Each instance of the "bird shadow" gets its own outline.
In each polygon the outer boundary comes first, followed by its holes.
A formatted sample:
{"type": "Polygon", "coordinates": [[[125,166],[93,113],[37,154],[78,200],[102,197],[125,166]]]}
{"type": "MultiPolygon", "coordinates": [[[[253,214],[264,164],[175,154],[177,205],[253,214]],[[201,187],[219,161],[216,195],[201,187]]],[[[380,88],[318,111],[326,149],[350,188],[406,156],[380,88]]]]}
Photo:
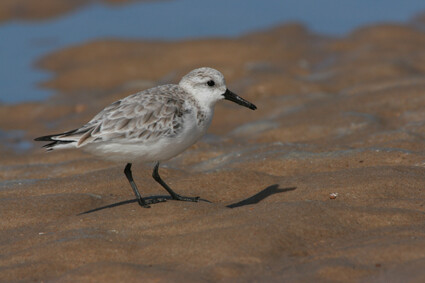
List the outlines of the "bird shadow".
{"type": "MultiPolygon", "coordinates": [[[[78,216],[91,213],[105,209],[112,208],[123,205],[138,202],[138,200],[136,199],[130,199],[132,200],[127,200],[111,204],[96,208],[77,214],[77,216],[78,216]]],[[[154,200],[155,202],[150,204],[165,202],[168,200],[173,200],[171,196],[167,196],[157,195],[159,196],[154,196],[144,197],[144,200],[148,201],[150,200],[154,200]]],[[[212,203],[211,202],[205,199],[199,198],[199,201],[203,201],[205,202],[212,203]]]]}
{"type": "Polygon", "coordinates": [[[274,194],[286,192],[295,190],[297,188],[295,187],[284,188],[280,189],[278,184],[274,184],[269,186],[258,193],[250,197],[243,200],[226,206],[226,207],[231,208],[235,208],[247,205],[255,204],[274,194]]]}
{"type": "MultiPolygon", "coordinates": [[[[235,208],[247,205],[255,204],[274,194],[286,192],[295,190],[297,187],[292,187],[280,189],[278,183],[273,185],[269,186],[256,194],[250,197],[243,200],[226,206],[228,208],[235,208]]],[[[127,200],[111,204],[96,208],[77,214],[78,216],[95,212],[102,210],[132,203],[136,203],[139,201],[136,199],[130,199],[132,200],[127,200]]],[[[160,202],[164,202],[168,200],[172,200],[171,196],[150,196],[143,199],[148,200],[155,200],[159,203],[160,202]]],[[[210,201],[203,199],[198,200],[211,203],[210,201]]]]}

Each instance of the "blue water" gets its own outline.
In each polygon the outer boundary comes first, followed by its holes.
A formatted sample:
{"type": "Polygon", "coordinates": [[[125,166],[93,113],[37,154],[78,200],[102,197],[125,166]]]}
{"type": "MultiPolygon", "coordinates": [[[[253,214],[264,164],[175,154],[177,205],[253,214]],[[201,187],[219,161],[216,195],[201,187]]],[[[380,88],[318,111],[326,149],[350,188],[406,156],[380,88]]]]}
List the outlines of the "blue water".
{"type": "Polygon", "coordinates": [[[405,22],[418,13],[425,10],[425,0],[359,0],[355,1],[341,0],[219,0],[212,1],[190,0],[177,0],[173,1],[143,2],[111,6],[98,3],[86,7],[58,18],[40,21],[10,21],[0,25],[0,103],[16,103],[26,101],[34,101],[46,99],[53,92],[36,86],[51,75],[34,67],[35,62],[45,55],[58,49],[98,39],[108,38],[177,40],[181,39],[217,36],[231,37],[283,23],[296,21],[303,23],[315,32],[329,35],[340,36],[360,26],[382,22],[405,22]]]}

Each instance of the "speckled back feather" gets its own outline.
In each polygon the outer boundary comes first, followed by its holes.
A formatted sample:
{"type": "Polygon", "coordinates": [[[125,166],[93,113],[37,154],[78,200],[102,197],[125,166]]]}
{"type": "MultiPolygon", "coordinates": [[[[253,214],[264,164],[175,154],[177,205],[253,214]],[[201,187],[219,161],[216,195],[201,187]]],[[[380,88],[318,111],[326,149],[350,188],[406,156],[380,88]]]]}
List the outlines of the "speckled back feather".
{"type": "Polygon", "coordinates": [[[185,100],[187,101],[188,97],[184,90],[177,85],[163,85],[140,92],[113,103],[104,109],[85,125],[78,129],[60,134],[41,137],[37,140],[43,140],[54,141],[46,146],[49,150],[57,146],[64,146],[72,143],[77,147],[81,147],[89,143],[101,142],[105,140],[112,141],[118,140],[120,143],[149,142],[154,142],[162,136],[166,136],[171,137],[177,134],[182,127],[183,115],[190,111],[184,107],[185,100]]]}

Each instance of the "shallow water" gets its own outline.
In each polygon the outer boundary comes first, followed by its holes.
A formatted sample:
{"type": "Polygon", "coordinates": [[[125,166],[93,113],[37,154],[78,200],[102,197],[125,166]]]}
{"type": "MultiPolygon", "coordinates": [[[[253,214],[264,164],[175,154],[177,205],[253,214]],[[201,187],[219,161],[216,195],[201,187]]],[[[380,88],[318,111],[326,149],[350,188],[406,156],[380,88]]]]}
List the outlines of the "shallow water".
{"type": "Polygon", "coordinates": [[[290,1],[268,0],[259,2],[239,0],[231,1],[222,0],[214,1],[214,4],[204,5],[195,0],[181,0],[175,1],[141,2],[112,6],[99,3],[87,6],[79,10],[56,18],[39,21],[10,21],[0,25],[1,48],[0,53],[0,103],[17,103],[25,101],[37,101],[45,99],[54,93],[53,91],[36,86],[50,77],[50,73],[35,68],[35,62],[45,55],[62,48],[104,38],[121,38],[175,40],[187,38],[212,37],[233,37],[255,30],[267,28],[278,24],[295,21],[303,23],[315,32],[337,36],[342,35],[362,25],[380,22],[404,22],[425,8],[425,2],[421,0],[403,1],[397,0],[383,1],[352,1],[324,0],[319,2],[314,0],[302,1],[290,1]]]}
{"type": "Polygon", "coordinates": [[[4,147],[14,151],[15,152],[22,152],[20,153],[27,151],[33,147],[32,143],[25,139],[25,131],[19,130],[14,130],[6,131],[0,130],[0,142],[4,147]]]}

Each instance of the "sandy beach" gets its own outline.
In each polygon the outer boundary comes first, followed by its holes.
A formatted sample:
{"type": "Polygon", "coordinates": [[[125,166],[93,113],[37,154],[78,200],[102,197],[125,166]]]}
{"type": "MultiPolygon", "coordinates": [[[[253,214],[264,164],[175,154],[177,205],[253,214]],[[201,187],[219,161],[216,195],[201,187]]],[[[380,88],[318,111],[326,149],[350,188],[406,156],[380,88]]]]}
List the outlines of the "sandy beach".
{"type": "MultiPolygon", "coordinates": [[[[416,26],[424,21],[417,19],[415,23],[366,26],[338,39],[319,35],[298,24],[289,24],[231,39],[218,38],[180,41],[101,40],[67,48],[41,58],[37,66],[54,73],[53,79],[43,83],[43,87],[54,89],[56,95],[45,101],[0,106],[0,127],[5,134],[1,135],[0,206],[0,281],[5,282],[124,282],[423,282],[425,269],[425,33],[416,26]],[[213,122],[207,135],[199,142],[177,157],[162,164],[161,175],[174,190],[184,195],[199,196],[212,202],[194,203],[171,201],[154,205],[149,209],[140,208],[123,173],[125,164],[108,163],[77,149],[47,153],[33,139],[38,136],[74,129],[84,124],[107,105],[134,92],[164,83],[176,83],[187,71],[202,66],[215,67],[225,75],[229,89],[258,105],[255,112],[226,101],[217,104],[213,122]],[[31,143],[23,150],[15,146],[23,142],[31,143]]],[[[135,180],[144,196],[167,194],[151,177],[152,164],[137,164],[132,167],[135,180]]]]}
{"type": "MultiPolygon", "coordinates": [[[[144,1],[148,2],[149,0],[72,0],[44,0],[40,1],[22,0],[2,0],[0,3],[0,22],[4,22],[17,19],[34,21],[55,18],[59,16],[76,10],[87,5],[103,2],[109,5],[117,5],[125,3],[140,1],[144,1]]],[[[150,0],[153,1],[159,1],[157,0],[150,0]]]]}

